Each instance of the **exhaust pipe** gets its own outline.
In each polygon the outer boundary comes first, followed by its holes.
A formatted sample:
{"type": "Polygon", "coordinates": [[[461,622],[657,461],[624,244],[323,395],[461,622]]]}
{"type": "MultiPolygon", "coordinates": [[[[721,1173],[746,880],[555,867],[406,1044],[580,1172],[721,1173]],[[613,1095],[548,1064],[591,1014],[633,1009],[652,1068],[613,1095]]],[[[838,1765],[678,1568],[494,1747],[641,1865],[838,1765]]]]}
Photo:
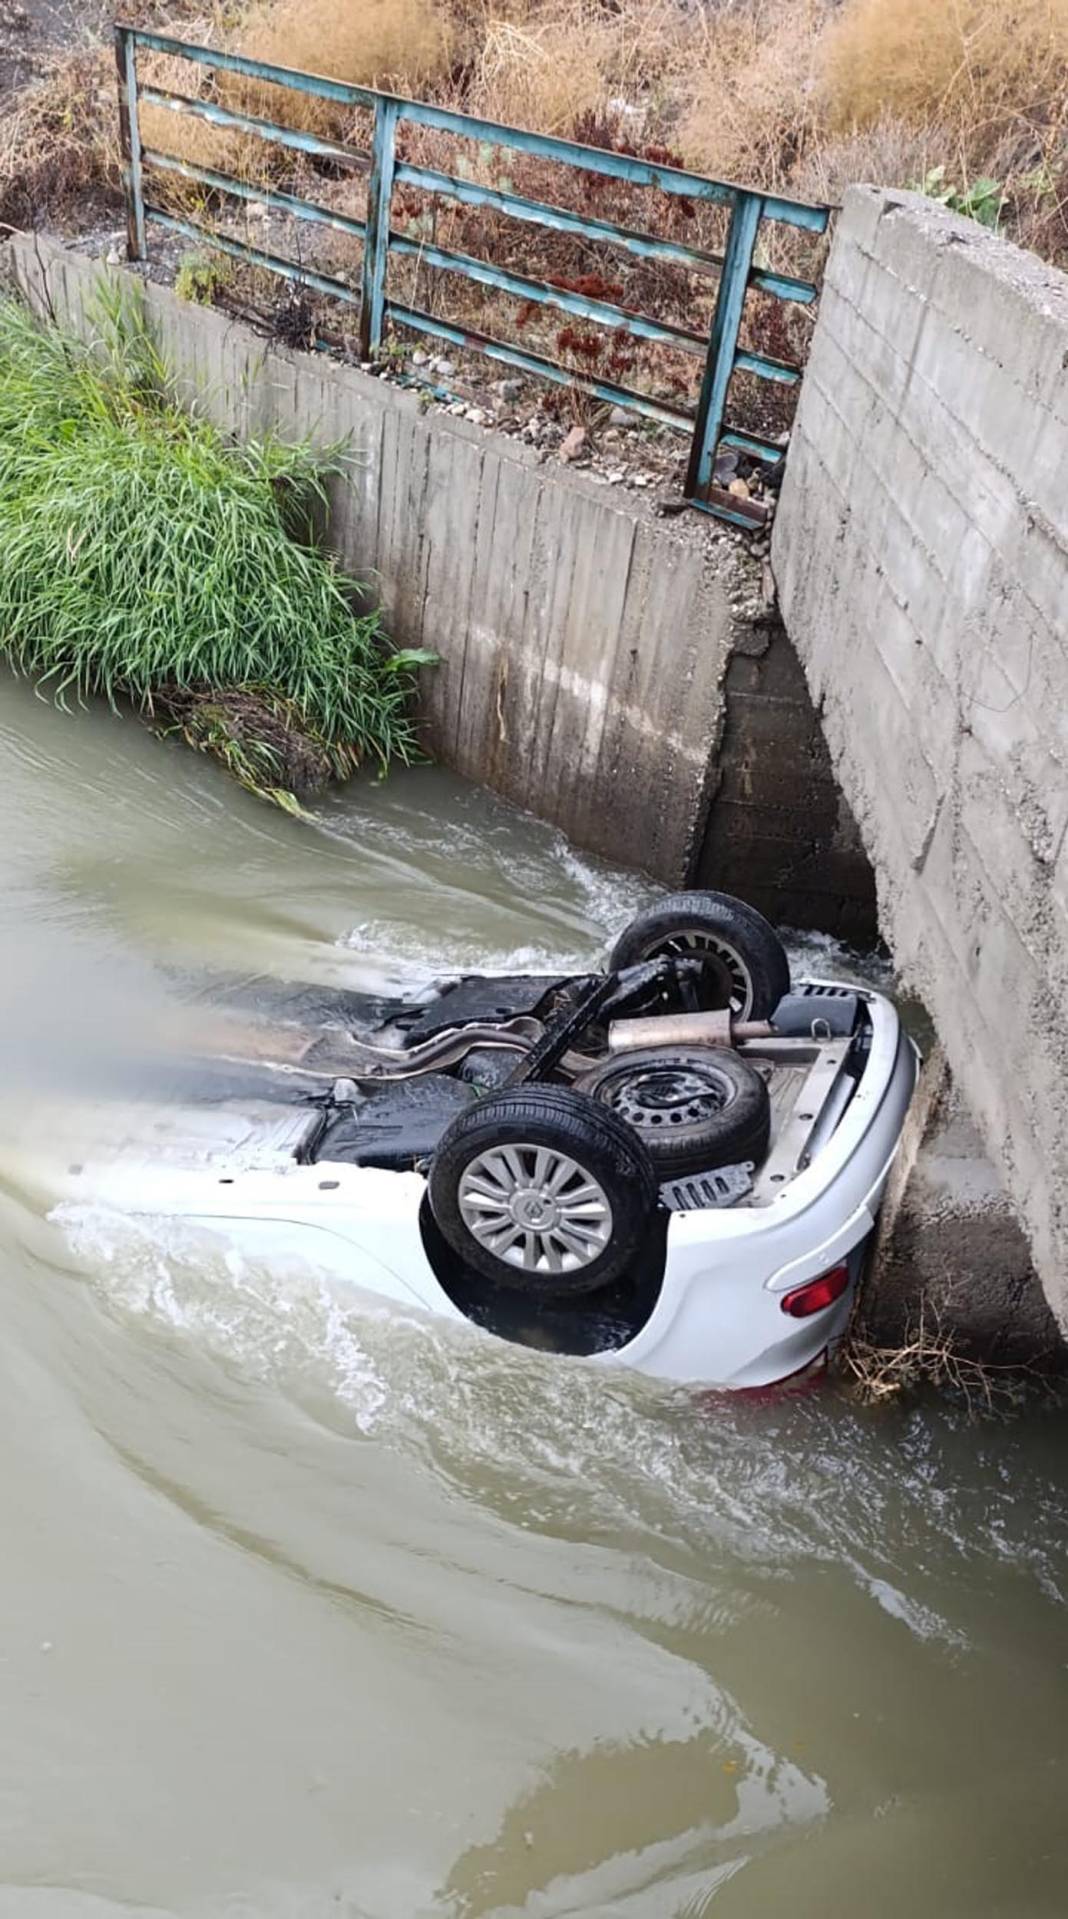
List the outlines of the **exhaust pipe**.
{"type": "Polygon", "coordinates": [[[732,1048],[738,1041],[773,1037],[774,1029],[768,1021],[734,1022],[728,1008],[717,1011],[614,1020],[609,1029],[609,1051],[613,1053],[649,1048],[669,1048],[673,1046],[708,1046],[732,1048]]]}

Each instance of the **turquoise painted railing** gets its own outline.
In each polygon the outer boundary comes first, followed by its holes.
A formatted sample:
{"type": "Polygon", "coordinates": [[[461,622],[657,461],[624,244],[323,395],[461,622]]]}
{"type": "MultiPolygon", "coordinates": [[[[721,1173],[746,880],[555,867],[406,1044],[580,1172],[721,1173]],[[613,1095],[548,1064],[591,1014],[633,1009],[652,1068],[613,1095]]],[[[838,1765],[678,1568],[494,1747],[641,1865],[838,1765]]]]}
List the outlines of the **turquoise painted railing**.
{"type": "Polygon", "coordinates": [[[688,503],[745,527],[761,522],[763,510],[713,486],[714,457],[722,445],[748,452],[773,467],[783,459],[783,446],[761,435],[731,427],[727,415],[730,381],[739,370],[779,383],[796,383],[801,368],[740,346],[743,309],[750,288],[784,301],[811,303],[818,290],[811,281],[761,269],[754,261],[761,223],[778,222],[819,235],[826,229],[830,210],[708,178],[640,158],[482,120],[475,116],[295,71],[119,23],[115,29],[129,258],[146,258],[146,225],[150,221],[358,308],[361,356],[375,359],[390,321],[480,353],[524,372],[572,387],[689,434],[691,447],[684,492],[688,503]],[[623,307],[398,233],[390,224],[394,191],[401,186],[490,210],[545,228],[611,245],[638,257],[719,275],[711,328],[707,334],[656,321],[623,307]],[[386,286],[389,255],[414,257],[425,265],[703,359],[704,369],[696,408],[651,396],[391,299],[386,286]],[[721,255],[406,162],[397,155],[397,128],[404,123],[426,127],[685,199],[728,209],[727,237],[721,255]],[[366,220],[351,218],[299,195],[262,187],[143,144],[140,132],[142,102],[369,173],[366,220]],[[146,196],[146,173],[177,173],[207,189],[355,236],[363,245],[361,288],[169,212],[146,196]],[[374,117],[370,157],[317,135],[139,79],[138,48],[350,107],[371,109],[374,117]]]}

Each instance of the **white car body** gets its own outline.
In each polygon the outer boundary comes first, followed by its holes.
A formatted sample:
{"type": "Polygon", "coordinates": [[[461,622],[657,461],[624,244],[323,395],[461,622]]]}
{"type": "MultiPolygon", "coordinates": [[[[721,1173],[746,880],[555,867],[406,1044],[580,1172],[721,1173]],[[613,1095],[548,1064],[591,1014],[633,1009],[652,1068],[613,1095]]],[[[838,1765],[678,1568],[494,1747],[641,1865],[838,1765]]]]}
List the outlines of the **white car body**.
{"type": "MultiPolygon", "coordinates": [[[[779,1191],[754,1191],[747,1202],[669,1213],[662,1280],[648,1316],[623,1343],[587,1355],[583,1364],[630,1367],[665,1380],[728,1389],[761,1389],[812,1368],[842,1334],[851,1311],[859,1270],[915,1084],[918,1057],[890,1000],[861,990],[870,1035],[866,1061],[843,1110],[828,1107],[808,1134],[779,1191]],[[783,1312],[783,1299],[805,1283],[845,1264],[849,1283],[833,1302],[801,1319],[783,1312]]],[[[141,1219],[179,1220],[206,1229],[259,1258],[309,1262],[379,1299],[460,1321],[468,1317],[433,1269],[422,1226],[427,1182],[421,1173],[299,1158],[309,1126],[308,1107],[241,1100],[203,1108],[131,1109],[108,1150],[67,1165],[51,1188],[59,1202],[92,1202],[141,1219]]],[[[839,990],[829,983],[807,982],[809,990],[839,990]]]]}

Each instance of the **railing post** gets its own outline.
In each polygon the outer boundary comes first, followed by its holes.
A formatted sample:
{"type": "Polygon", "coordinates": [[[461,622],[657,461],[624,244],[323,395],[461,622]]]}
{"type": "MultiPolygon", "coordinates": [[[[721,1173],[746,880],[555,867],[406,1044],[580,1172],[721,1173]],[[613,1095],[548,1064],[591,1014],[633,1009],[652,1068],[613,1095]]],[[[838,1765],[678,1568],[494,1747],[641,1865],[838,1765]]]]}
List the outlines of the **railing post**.
{"type": "Polygon", "coordinates": [[[131,260],[143,260],[146,254],[145,223],[142,183],[142,158],[139,125],[135,42],[131,29],[118,25],[115,29],[115,51],[118,79],[120,147],[127,218],[127,257],[131,260]]]}
{"type": "Polygon", "coordinates": [[[763,206],[763,197],[739,189],[735,196],[726,243],[703,380],[697,411],[685,488],[686,499],[704,499],[712,480],[716,451],[722,431],[728,386],[734,365],[743,308],[763,206]]]}
{"type": "Polygon", "coordinates": [[[362,300],[359,328],[360,355],[363,360],[373,359],[381,348],[390,232],[391,203],[395,163],[395,140],[399,103],[391,99],[381,98],[376,101],[368,192],[362,278],[362,300]]]}

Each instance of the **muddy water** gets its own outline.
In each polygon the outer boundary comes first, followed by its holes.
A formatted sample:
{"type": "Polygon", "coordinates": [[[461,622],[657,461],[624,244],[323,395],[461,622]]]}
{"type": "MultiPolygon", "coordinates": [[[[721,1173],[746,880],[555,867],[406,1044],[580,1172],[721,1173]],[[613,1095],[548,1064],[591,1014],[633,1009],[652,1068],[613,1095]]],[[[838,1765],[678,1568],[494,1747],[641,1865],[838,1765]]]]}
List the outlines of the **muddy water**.
{"type": "MultiPolygon", "coordinates": [[[[939,1406],[864,1413],[834,1398],[702,1414],[664,1389],[369,1312],[314,1279],[281,1281],[90,1215],[56,1229],[9,1191],[0,1206],[0,1542],[0,1919],[556,1919],[698,1919],[698,1915],[1055,1915],[1065,1911],[1068,1478],[1062,1419],[1038,1410],[982,1428],[939,1406]]],[[[210,1005],[212,974],[385,981],[475,961],[585,962],[643,895],[640,887],[582,861],[558,839],[429,769],[335,800],[314,826],[272,815],[234,791],[211,767],[102,714],[67,719],[0,683],[3,1123],[9,1134],[43,1086],[79,1091],[142,1057],[173,1015],[210,1005]]]]}

